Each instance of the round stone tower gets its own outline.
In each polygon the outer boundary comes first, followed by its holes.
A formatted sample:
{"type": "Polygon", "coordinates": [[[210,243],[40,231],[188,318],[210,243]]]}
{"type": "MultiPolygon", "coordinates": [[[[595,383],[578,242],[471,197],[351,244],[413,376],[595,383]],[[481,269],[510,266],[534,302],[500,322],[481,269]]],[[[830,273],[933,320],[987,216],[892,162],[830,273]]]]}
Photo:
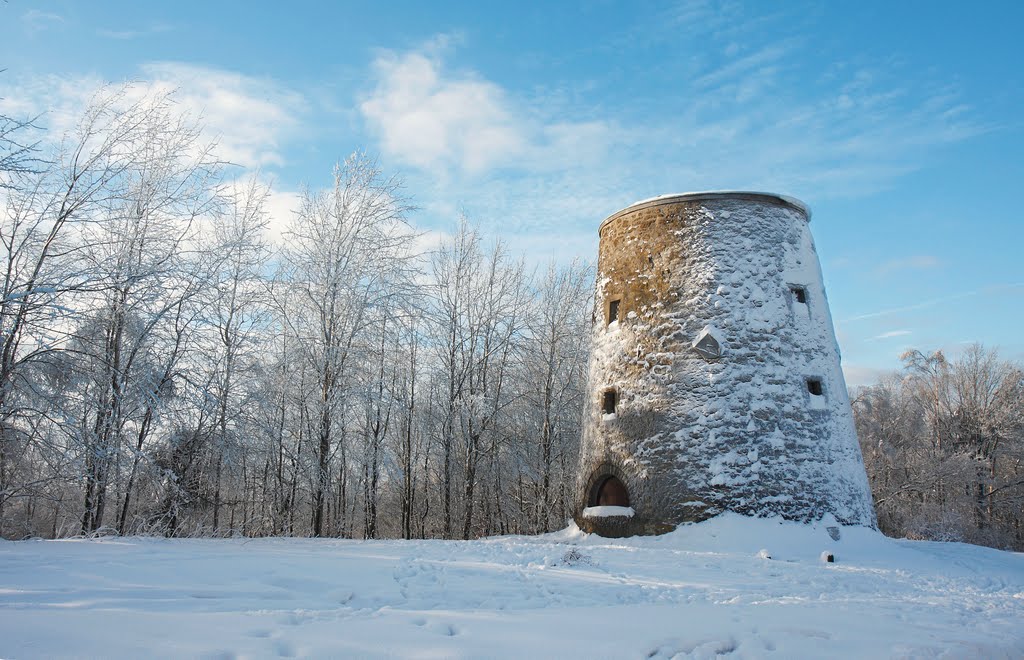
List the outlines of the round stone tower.
{"type": "Polygon", "coordinates": [[[608,217],[600,226],[598,275],[575,518],[581,529],[607,536],[664,533],[687,521],[698,521],[728,510],[754,516],[780,515],[790,520],[811,521],[832,514],[840,523],[875,526],[875,517],[816,253],[808,227],[809,211],[800,201],[774,194],[743,192],[707,192],[663,196],[635,204],[608,217]]]}

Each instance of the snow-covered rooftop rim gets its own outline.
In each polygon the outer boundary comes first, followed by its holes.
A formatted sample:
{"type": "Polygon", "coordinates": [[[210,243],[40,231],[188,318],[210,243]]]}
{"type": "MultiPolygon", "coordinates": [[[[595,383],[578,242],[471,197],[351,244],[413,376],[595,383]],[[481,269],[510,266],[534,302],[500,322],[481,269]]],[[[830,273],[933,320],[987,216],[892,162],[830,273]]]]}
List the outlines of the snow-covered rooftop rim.
{"type": "Polygon", "coordinates": [[[622,215],[644,209],[664,205],[687,201],[700,201],[726,199],[757,201],[764,201],[781,204],[792,208],[803,213],[809,222],[811,218],[811,210],[805,203],[796,198],[780,194],[765,192],[720,190],[718,191],[705,191],[678,193],[661,195],[636,202],[608,216],[599,226],[599,233],[607,223],[622,215]]]}

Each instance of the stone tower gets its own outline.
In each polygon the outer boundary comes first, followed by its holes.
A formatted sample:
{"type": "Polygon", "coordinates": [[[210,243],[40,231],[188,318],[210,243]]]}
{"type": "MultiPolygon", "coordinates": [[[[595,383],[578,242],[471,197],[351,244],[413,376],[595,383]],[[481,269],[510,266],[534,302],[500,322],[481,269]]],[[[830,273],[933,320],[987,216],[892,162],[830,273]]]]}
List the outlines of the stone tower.
{"type": "Polygon", "coordinates": [[[773,194],[742,192],[707,192],[663,196],[634,204],[601,222],[597,286],[575,518],[581,529],[607,536],[664,533],[682,522],[703,520],[728,510],[754,516],[780,515],[791,520],[812,521],[831,513],[840,523],[875,526],[875,517],[816,253],[808,227],[809,211],[800,201],[773,194]]]}

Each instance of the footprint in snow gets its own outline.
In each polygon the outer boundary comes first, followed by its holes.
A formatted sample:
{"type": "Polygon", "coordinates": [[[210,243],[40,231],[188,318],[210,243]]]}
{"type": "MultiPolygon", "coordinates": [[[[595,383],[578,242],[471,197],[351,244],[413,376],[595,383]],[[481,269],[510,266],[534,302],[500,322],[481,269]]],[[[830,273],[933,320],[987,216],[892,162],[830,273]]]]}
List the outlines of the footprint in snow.
{"type": "Polygon", "coordinates": [[[308,623],[313,617],[308,613],[297,611],[287,614],[284,618],[283,623],[287,625],[296,626],[308,623]]]}
{"type": "Polygon", "coordinates": [[[664,643],[648,652],[646,658],[709,657],[717,657],[734,653],[738,650],[738,645],[734,639],[730,637],[723,639],[710,639],[695,641],[674,640],[664,643]]]}
{"type": "Polygon", "coordinates": [[[279,640],[274,645],[275,652],[277,653],[278,657],[296,657],[297,654],[294,645],[285,640],[279,640]]]}
{"type": "Polygon", "coordinates": [[[248,632],[248,636],[256,638],[266,638],[271,637],[272,631],[268,629],[256,629],[248,632]]]}
{"type": "Polygon", "coordinates": [[[355,597],[354,592],[346,590],[336,590],[327,595],[341,605],[349,605],[355,597]]]}
{"type": "Polygon", "coordinates": [[[453,624],[443,623],[439,623],[434,626],[433,629],[436,632],[444,636],[454,637],[454,636],[458,635],[458,631],[453,624]]]}

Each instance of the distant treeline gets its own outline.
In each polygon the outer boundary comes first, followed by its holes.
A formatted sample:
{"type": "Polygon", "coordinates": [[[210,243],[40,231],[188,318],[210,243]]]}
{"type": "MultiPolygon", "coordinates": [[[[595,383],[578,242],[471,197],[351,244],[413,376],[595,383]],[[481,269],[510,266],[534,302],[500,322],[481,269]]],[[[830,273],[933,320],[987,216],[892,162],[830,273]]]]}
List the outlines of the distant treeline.
{"type": "Polygon", "coordinates": [[[903,355],[903,368],[870,387],[859,388],[851,393],[859,437],[881,529],[890,536],[949,541],[962,541],[1007,549],[1024,550],[1024,369],[1020,364],[1000,359],[996,351],[973,345],[955,360],[948,360],[940,351],[929,356],[913,350],[903,355]]]}

